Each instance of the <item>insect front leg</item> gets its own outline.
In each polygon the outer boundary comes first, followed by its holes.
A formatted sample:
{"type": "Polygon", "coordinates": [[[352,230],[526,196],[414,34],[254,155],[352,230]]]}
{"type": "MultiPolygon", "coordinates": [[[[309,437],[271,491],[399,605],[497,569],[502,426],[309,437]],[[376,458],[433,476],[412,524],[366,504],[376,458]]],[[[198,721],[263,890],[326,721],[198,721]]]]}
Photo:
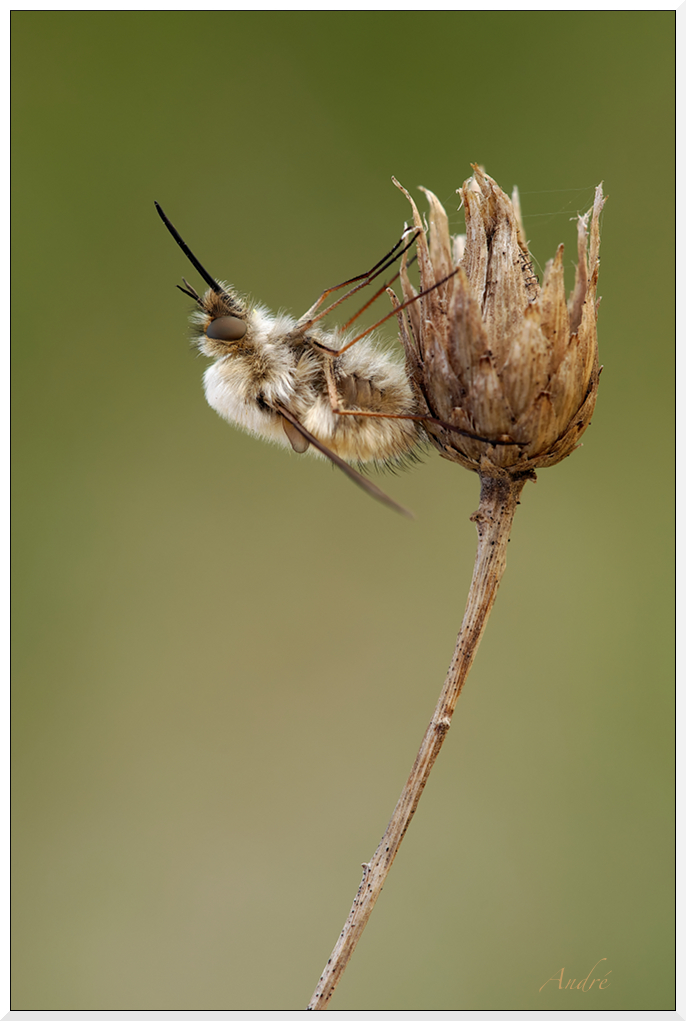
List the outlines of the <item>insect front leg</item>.
{"type": "MultiPolygon", "coordinates": [[[[387,254],[369,270],[323,291],[315,303],[298,321],[297,330],[303,331],[309,328],[358,291],[367,286],[394,263],[411,247],[420,231],[416,228],[409,228],[404,231],[400,239],[387,254]],[[351,284],[355,285],[341,297],[336,300],[326,309],[320,312],[317,311],[330,295],[351,284]]],[[[385,284],[364,307],[368,307],[383,291],[385,284]]]]}

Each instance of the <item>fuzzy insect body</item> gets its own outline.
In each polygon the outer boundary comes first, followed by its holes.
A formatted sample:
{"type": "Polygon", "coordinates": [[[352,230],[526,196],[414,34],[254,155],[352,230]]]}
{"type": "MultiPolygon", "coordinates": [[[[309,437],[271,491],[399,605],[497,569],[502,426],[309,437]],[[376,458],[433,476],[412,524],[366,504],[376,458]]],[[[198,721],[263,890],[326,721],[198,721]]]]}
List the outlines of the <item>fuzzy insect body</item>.
{"type": "Polygon", "coordinates": [[[336,358],[331,356],[325,348],[341,349],[353,336],[315,329],[303,330],[292,316],[272,313],[260,305],[241,305],[234,296],[230,310],[211,290],[201,299],[205,310],[193,314],[194,324],[200,328],[195,339],[200,350],[215,361],[204,373],[205,395],[210,406],[228,421],[257,436],[293,448],[298,454],[308,450],[319,457],[327,455],[306,440],[278,409],[286,409],[327,448],[348,462],[396,462],[409,453],[420,440],[419,426],[414,420],[341,415],[338,410],[385,415],[415,415],[415,400],[403,367],[367,337],[336,358]],[[235,318],[246,325],[246,334],[236,339],[214,339],[206,334],[214,320],[226,317],[235,318]]]}
{"type": "Polygon", "coordinates": [[[369,283],[392,264],[415,240],[412,230],[370,272],[345,282],[358,285],[323,312],[316,312],[327,296],[344,285],[325,291],[312,308],[298,320],[284,313],[274,314],[264,307],[240,297],[229,285],[216,281],[202,266],[156,202],[158,212],[170,233],[209,286],[203,297],[185,280],[181,290],[197,303],[192,318],[197,348],[214,362],[203,375],[207,402],[221,417],[252,434],[303,453],[307,451],[330,460],[372,496],[405,515],[412,516],[348,463],[398,464],[412,459],[413,452],[423,438],[420,413],[405,368],[366,331],[356,336],[341,329],[324,330],[317,324],[332,308],[369,283]]]}

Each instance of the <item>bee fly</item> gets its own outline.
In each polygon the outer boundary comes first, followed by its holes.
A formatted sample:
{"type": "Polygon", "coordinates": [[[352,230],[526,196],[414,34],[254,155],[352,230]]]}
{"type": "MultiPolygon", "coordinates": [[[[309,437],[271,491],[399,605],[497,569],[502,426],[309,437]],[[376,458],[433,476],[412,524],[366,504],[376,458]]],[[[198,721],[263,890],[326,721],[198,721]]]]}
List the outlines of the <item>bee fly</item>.
{"type": "Polygon", "coordinates": [[[385,283],[341,329],[323,330],[318,324],[329,312],[383,273],[412,246],[419,230],[407,229],[392,250],[367,272],[324,291],[310,309],[298,321],[284,313],[273,314],[263,306],[238,296],[229,286],[215,280],[200,263],[156,202],[155,207],[169,232],[209,287],[202,297],[185,279],[179,289],[199,306],[191,318],[196,330],[195,343],[201,352],[214,360],[203,376],[207,402],[221,417],[257,436],[290,447],[299,454],[308,451],[327,458],[370,495],[408,517],[412,515],[346,462],[394,464],[408,457],[423,440],[421,422],[429,419],[420,413],[406,371],[389,353],[376,347],[368,334],[426,292],[401,305],[395,299],[394,310],[370,328],[356,335],[347,328],[387,289],[385,283]],[[330,295],[346,286],[350,289],[323,311],[319,311],[330,295]]]}

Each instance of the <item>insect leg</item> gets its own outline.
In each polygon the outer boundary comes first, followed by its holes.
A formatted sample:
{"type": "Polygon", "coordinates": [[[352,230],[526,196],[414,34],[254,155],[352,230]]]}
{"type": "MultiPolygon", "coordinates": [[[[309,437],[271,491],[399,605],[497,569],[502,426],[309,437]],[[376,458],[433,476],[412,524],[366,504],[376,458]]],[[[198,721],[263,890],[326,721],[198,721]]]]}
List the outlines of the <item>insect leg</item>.
{"type": "Polygon", "coordinates": [[[313,305],[298,321],[297,328],[300,331],[306,330],[359,290],[365,287],[388,268],[411,247],[420,230],[414,228],[404,232],[401,238],[386,256],[367,272],[354,277],[324,291],[313,305]],[[329,295],[350,284],[357,284],[334,302],[326,310],[314,315],[329,295]],[[409,232],[412,236],[409,241],[398,251],[409,232]]]}
{"type": "MultiPolygon", "coordinates": [[[[394,283],[400,275],[399,270],[390,280],[386,281],[362,307],[340,328],[341,332],[347,330],[352,324],[361,315],[379,298],[384,291],[389,291],[394,294],[390,288],[390,284],[394,283]]],[[[313,341],[319,349],[335,356],[340,353],[337,349],[331,348],[319,341],[313,341]]],[[[412,265],[416,260],[416,256],[409,261],[409,265],[412,265]]],[[[325,315],[331,310],[327,309],[325,315]]]]}
{"type": "Polygon", "coordinates": [[[495,446],[508,445],[525,446],[527,441],[495,440],[478,435],[455,425],[435,418],[429,415],[394,414],[359,410],[343,410],[332,405],[333,413],[341,415],[409,420],[434,424],[469,438],[495,446]]]}
{"type": "MultiPolygon", "coordinates": [[[[392,278],[382,285],[366,303],[341,327],[341,331],[347,330],[352,324],[361,315],[383,294],[384,290],[388,290],[391,284],[395,282],[400,277],[400,271],[397,271],[392,278]]],[[[411,265],[417,260],[415,255],[407,264],[411,265]]]]}
{"type": "Polygon", "coordinates": [[[335,413],[339,413],[339,406],[338,392],[334,376],[332,359],[329,357],[324,360],[324,370],[331,410],[335,413]]]}
{"type": "Polygon", "coordinates": [[[458,268],[430,287],[422,291],[410,299],[399,305],[376,323],[355,337],[341,348],[337,350],[333,350],[316,341],[313,341],[318,347],[330,353],[336,358],[348,350],[361,339],[376,329],[386,321],[424,296],[444,284],[458,272],[458,268]]]}

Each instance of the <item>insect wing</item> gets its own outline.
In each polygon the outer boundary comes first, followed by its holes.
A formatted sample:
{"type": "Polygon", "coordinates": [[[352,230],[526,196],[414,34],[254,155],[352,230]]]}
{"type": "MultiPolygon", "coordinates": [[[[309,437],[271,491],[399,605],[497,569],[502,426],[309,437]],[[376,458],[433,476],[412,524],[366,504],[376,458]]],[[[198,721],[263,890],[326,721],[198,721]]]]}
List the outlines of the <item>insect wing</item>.
{"type": "Polygon", "coordinates": [[[371,496],[406,517],[413,519],[413,514],[408,510],[393,500],[378,487],[362,475],[327,447],[305,428],[293,414],[281,405],[276,405],[273,409],[280,414],[314,447],[330,460],[352,481],[363,489],[371,496]]]}

